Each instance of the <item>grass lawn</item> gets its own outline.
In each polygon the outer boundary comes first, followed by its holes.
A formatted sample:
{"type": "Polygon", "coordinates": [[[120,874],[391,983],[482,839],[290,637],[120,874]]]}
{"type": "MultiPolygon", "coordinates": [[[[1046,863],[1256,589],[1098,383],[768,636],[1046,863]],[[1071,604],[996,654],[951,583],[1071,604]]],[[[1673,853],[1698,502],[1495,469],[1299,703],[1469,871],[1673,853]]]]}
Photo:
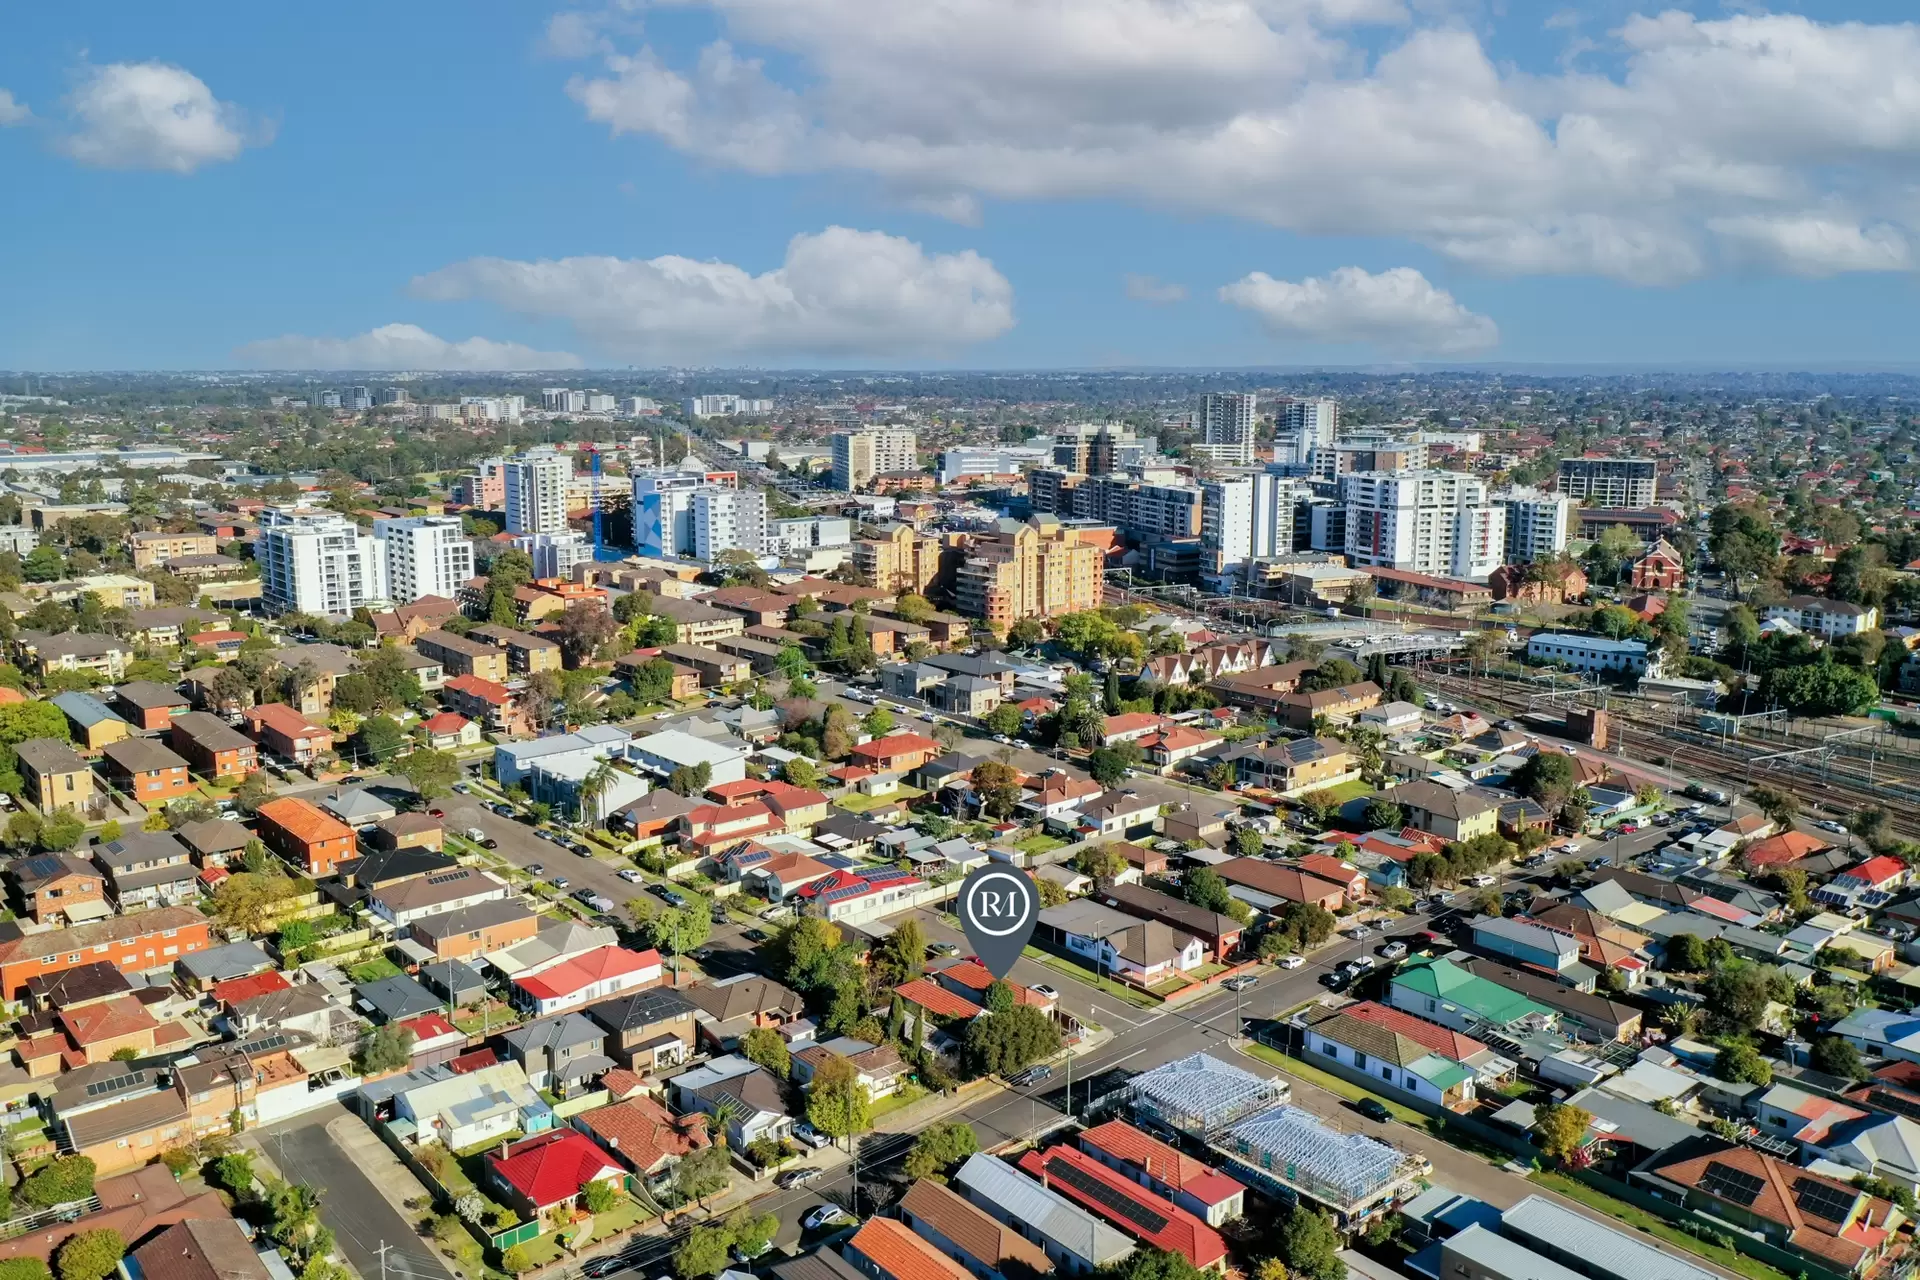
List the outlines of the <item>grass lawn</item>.
{"type": "Polygon", "coordinates": [[[894,1093],[872,1104],[870,1115],[872,1121],[876,1124],[886,1116],[907,1106],[927,1096],[928,1090],[913,1081],[904,1081],[894,1093]]]}
{"type": "Polygon", "coordinates": [[[517,1246],[536,1268],[557,1261],[562,1255],[558,1232],[549,1231],[524,1242],[517,1246]]]}
{"type": "Polygon", "coordinates": [[[1185,989],[1190,984],[1184,976],[1178,976],[1161,981],[1148,989],[1153,993],[1162,997],[1168,997],[1185,989]]]}
{"type": "Polygon", "coordinates": [[[593,1216],[593,1239],[601,1239],[617,1233],[648,1219],[652,1216],[651,1211],[632,1199],[623,1195],[617,1199],[614,1207],[605,1213],[593,1216]]]}
{"type": "Polygon", "coordinates": [[[1013,848],[1030,856],[1037,856],[1063,846],[1066,842],[1055,837],[1041,833],[1029,836],[1014,843],[1013,848]]]}
{"type": "Polygon", "coordinates": [[[1287,1074],[1353,1101],[1376,1097],[1400,1121],[1425,1130],[1428,1125],[1428,1116],[1392,1101],[1341,1078],[1308,1065],[1267,1045],[1254,1042],[1243,1046],[1244,1052],[1279,1068],[1287,1074]]]}
{"type": "Polygon", "coordinates": [[[1193,982],[1203,982],[1225,971],[1228,966],[1216,963],[1207,963],[1187,972],[1185,976],[1193,982]]]}
{"type": "Polygon", "coordinates": [[[1373,794],[1375,790],[1361,779],[1355,779],[1327,789],[1333,797],[1343,804],[1349,800],[1373,794]]]}
{"type": "Polygon", "coordinates": [[[401,968],[383,955],[357,964],[348,969],[348,974],[358,985],[386,978],[401,976],[402,972],[401,968]]]}
{"type": "Polygon", "coordinates": [[[1096,976],[1092,970],[1029,945],[1023,949],[1023,954],[1077,981],[1097,988],[1120,999],[1144,1008],[1157,1008],[1162,1002],[1136,988],[1104,977],[1096,976]]]}
{"type": "Polygon", "coordinates": [[[1638,1228],[1682,1249],[1755,1280],[1789,1280],[1785,1273],[1765,1263],[1730,1249],[1697,1239],[1661,1217],[1619,1200],[1561,1173],[1544,1171],[1529,1175],[1532,1180],[1562,1195],[1608,1215],[1630,1226],[1638,1228]]]}
{"type": "Polygon", "coordinates": [[[850,793],[835,800],[834,804],[849,812],[862,813],[898,803],[909,803],[926,795],[925,791],[901,784],[894,792],[884,796],[870,796],[858,793],[850,793]]]}
{"type": "Polygon", "coordinates": [[[520,1016],[499,1000],[490,999],[483,1004],[464,1009],[451,1020],[458,1029],[467,1035],[482,1034],[503,1029],[521,1021],[520,1016]]]}

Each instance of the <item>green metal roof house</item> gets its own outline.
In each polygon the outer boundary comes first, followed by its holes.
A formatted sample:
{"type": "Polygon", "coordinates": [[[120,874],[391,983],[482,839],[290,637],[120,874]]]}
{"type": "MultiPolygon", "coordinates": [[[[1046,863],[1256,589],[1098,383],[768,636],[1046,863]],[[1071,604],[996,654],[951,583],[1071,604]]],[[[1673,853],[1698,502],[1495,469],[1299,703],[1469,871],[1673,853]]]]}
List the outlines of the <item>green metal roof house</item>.
{"type": "Polygon", "coordinates": [[[1553,1010],[1499,984],[1475,975],[1445,958],[1406,962],[1392,975],[1388,1002],[1392,1007],[1467,1034],[1513,1028],[1551,1029],[1559,1017],[1553,1010]]]}

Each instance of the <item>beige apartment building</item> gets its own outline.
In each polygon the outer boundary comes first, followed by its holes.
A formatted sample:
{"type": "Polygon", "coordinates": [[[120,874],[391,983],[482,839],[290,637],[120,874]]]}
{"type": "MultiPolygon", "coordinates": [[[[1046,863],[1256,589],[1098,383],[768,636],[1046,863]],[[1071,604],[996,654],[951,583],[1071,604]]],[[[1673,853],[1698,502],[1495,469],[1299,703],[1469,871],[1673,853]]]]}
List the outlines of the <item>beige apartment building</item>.
{"type": "Polygon", "coordinates": [[[1099,546],[1081,540],[1079,533],[1046,516],[1035,516],[1025,523],[1002,518],[993,532],[971,537],[955,575],[954,597],[958,611],[983,618],[997,630],[1004,630],[1023,617],[1054,617],[1097,607],[1101,601],[1103,556],[1099,546]]]}
{"type": "Polygon", "coordinates": [[[938,537],[923,536],[908,524],[894,524],[881,527],[880,537],[857,540],[853,548],[853,561],[856,567],[875,588],[893,595],[911,592],[925,595],[938,574],[941,546],[938,537]]]}
{"type": "Polygon", "coordinates": [[[887,473],[916,471],[918,467],[916,432],[904,429],[839,433],[832,437],[832,466],[835,488],[854,492],[870,484],[875,476],[887,473]]]}
{"type": "Polygon", "coordinates": [[[218,538],[210,534],[190,533],[140,532],[129,535],[128,542],[135,571],[161,565],[180,557],[218,554],[219,548],[218,538]]]}

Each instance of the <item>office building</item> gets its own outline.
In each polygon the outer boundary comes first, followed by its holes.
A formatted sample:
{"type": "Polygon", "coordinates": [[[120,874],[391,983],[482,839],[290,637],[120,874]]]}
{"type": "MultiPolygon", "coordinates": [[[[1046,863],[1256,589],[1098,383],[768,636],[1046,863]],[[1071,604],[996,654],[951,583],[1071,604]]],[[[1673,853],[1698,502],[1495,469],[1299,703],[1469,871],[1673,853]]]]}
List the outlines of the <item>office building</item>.
{"type": "Polygon", "coordinates": [[[647,397],[627,397],[619,400],[615,411],[620,417],[657,416],[661,412],[659,403],[647,397]]]}
{"type": "Polygon", "coordinates": [[[1651,458],[1582,457],[1562,459],[1558,479],[1558,491],[1576,502],[1589,502],[1592,506],[1618,508],[1644,508],[1652,506],[1656,498],[1657,466],[1651,458]]]}
{"type": "Polygon", "coordinates": [[[567,485],[573,471],[570,458],[544,448],[509,458],[503,466],[504,483],[503,496],[507,533],[526,535],[564,532],[567,527],[567,485]]]}
{"type": "Polygon", "coordinates": [[[328,617],[344,617],[363,606],[384,605],[387,599],[385,550],[377,539],[338,513],[288,508],[268,508],[262,511],[254,553],[260,567],[262,601],[274,614],[294,611],[328,617]]]}
{"type": "Polygon", "coordinates": [[[326,409],[341,409],[343,401],[342,394],[336,390],[324,390],[319,393],[317,400],[319,407],[326,409]]]}
{"type": "Polygon", "coordinates": [[[1036,516],[1026,523],[1002,518],[992,532],[969,536],[955,574],[954,599],[959,612],[984,619],[1002,633],[1020,618],[1053,617],[1095,608],[1101,603],[1104,560],[1099,546],[1081,540],[1078,532],[1044,516],[1036,516]]]}
{"type": "Polygon", "coordinates": [[[684,403],[688,416],[695,418],[722,416],[738,416],[748,414],[767,414],[773,411],[773,401],[769,399],[753,399],[730,394],[713,394],[688,398],[684,403]]]}
{"type": "Polygon", "coordinates": [[[821,548],[848,547],[852,540],[852,521],[843,517],[818,516],[780,519],[771,522],[770,550],[779,554],[798,554],[821,548]]]}
{"type": "Polygon", "coordinates": [[[994,448],[955,447],[944,451],[941,456],[938,478],[943,487],[974,477],[1016,477],[1031,467],[1047,464],[1051,457],[1051,450],[1043,448],[1012,447],[994,448]]]}
{"type": "Polygon", "coordinates": [[[381,406],[402,405],[408,404],[410,400],[409,392],[405,389],[400,387],[387,387],[380,390],[376,396],[376,403],[381,406]]]}
{"type": "Polygon", "coordinates": [[[395,604],[407,604],[423,596],[435,596],[452,601],[460,585],[475,575],[473,547],[458,516],[427,516],[398,519],[382,519],[374,521],[374,537],[384,543],[389,599],[395,604]]]}
{"type": "Polygon", "coordinates": [[[866,487],[876,475],[892,472],[909,472],[917,469],[917,436],[912,430],[884,429],[835,434],[832,438],[833,480],[835,488],[850,492],[866,487]]]}
{"type": "Polygon", "coordinates": [[[610,394],[594,392],[588,392],[585,398],[585,412],[611,414],[615,411],[616,398],[610,394]]]}
{"type": "Polygon", "coordinates": [[[692,525],[694,558],[710,564],[729,550],[742,550],[755,557],[765,555],[767,548],[766,492],[757,488],[737,489],[706,485],[692,494],[690,514],[692,525]]]}
{"type": "Polygon", "coordinates": [[[1549,493],[1536,489],[1515,487],[1495,496],[1495,500],[1506,512],[1506,558],[1511,563],[1527,563],[1552,558],[1566,551],[1572,499],[1563,493],[1549,493]]]}
{"type": "Polygon", "coordinates": [[[542,406],[545,411],[556,413],[571,413],[585,411],[586,396],[584,392],[561,387],[542,389],[542,406]]]}
{"type": "Polygon", "coordinates": [[[514,547],[527,553],[533,563],[533,578],[538,579],[570,579],[575,565],[591,561],[594,557],[594,548],[585,535],[576,531],[564,530],[559,532],[520,535],[514,539],[514,547]]]}
{"type": "Polygon", "coordinates": [[[1250,466],[1254,460],[1256,396],[1249,393],[1206,393],[1201,399],[1196,421],[1204,445],[1210,446],[1209,455],[1217,465],[1250,466]]]}
{"type": "Polygon", "coordinates": [[[1332,446],[1338,426],[1338,402],[1332,399],[1289,400],[1282,408],[1277,423],[1277,440],[1291,440],[1293,462],[1308,464],[1313,449],[1332,446]]]}
{"type": "Polygon", "coordinates": [[[1459,473],[1429,470],[1390,473],[1374,472],[1350,474],[1340,480],[1340,496],[1345,508],[1345,552],[1354,566],[1388,568],[1434,576],[1481,582],[1504,562],[1505,513],[1487,503],[1484,481],[1459,473]]]}

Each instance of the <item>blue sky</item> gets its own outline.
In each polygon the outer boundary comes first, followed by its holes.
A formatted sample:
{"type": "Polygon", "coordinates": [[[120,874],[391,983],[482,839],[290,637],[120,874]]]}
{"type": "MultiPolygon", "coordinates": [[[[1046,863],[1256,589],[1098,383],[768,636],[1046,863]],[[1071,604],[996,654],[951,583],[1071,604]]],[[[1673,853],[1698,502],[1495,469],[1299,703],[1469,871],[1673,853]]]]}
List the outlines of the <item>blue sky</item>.
{"type": "Polygon", "coordinates": [[[696,0],[577,9],[501,3],[112,5],[13,6],[1,20],[0,368],[466,367],[659,364],[884,366],[1235,365],[1420,361],[1909,364],[1920,360],[1911,315],[1920,231],[1920,37],[1893,4],[1822,5],[1804,14],[1737,7],[1485,6],[1466,0],[947,0],[696,0]]]}

